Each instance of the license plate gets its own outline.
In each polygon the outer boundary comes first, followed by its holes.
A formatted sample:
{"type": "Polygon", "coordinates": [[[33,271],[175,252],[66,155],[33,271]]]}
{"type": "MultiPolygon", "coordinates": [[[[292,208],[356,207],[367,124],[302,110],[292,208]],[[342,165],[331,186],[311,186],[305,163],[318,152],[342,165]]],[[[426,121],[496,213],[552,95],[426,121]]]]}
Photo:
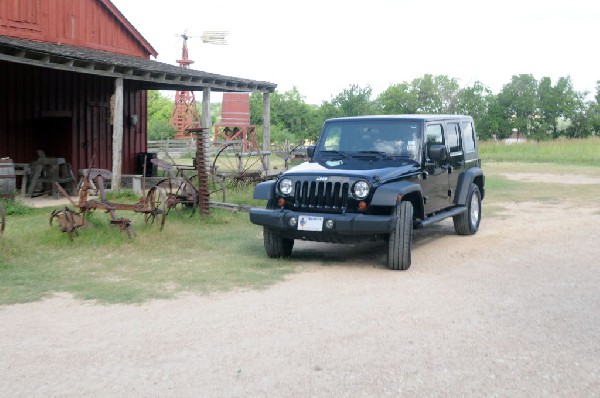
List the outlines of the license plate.
{"type": "Polygon", "coordinates": [[[300,215],[298,221],[298,230],[311,231],[322,231],[323,221],[323,217],[319,217],[303,215],[300,215]]]}

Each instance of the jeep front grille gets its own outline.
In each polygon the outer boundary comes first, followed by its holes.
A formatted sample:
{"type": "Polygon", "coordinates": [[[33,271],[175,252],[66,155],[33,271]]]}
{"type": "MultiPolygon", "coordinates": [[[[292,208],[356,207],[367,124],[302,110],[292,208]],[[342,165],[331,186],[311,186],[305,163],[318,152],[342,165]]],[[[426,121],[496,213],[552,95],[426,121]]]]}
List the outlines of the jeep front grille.
{"type": "Polygon", "coordinates": [[[348,201],[349,183],[335,182],[298,181],[297,181],[295,184],[294,208],[308,208],[317,210],[340,211],[347,209],[348,201]]]}

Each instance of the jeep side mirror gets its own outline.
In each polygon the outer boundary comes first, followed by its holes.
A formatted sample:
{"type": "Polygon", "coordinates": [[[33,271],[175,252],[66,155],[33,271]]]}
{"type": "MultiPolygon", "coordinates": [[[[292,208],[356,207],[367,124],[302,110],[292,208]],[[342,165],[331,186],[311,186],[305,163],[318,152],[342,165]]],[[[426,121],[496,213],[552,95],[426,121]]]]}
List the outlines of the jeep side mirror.
{"type": "Polygon", "coordinates": [[[447,150],[445,145],[431,145],[429,148],[429,158],[434,161],[443,161],[447,159],[447,150]]]}
{"type": "Polygon", "coordinates": [[[315,145],[309,145],[306,148],[307,152],[307,156],[311,161],[314,155],[315,149],[315,145]]]}

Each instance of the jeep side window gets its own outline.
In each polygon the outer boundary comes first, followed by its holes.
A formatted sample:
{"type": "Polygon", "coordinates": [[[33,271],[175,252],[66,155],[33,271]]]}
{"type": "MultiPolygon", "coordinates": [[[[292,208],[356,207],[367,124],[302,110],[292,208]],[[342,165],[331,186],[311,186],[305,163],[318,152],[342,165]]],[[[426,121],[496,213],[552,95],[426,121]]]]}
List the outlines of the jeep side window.
{"type": "Polygon", "coordinates": [[[427,156],[429,159],[429,149],[431,145],[444,144],[444,140],[442,126],[438,124],[434,124],[432,125],[428,125],[426,129],[426,140],[427,156]]]}
{"type": "Polygon", "coordinates": [[[458,123],[448,123],[446,131],[447,135],[447,146],[450,153],[460,152],[462,151],[460,139],[460,131],[458,123]]]}
{"type": "Polygon", "coordinates": [[[465,152],[472,152],[476,150],[475,141],[476,143],[475,133],[471,122],[462,122],[461,127],[463,135],[463,143],[465,152]]]}

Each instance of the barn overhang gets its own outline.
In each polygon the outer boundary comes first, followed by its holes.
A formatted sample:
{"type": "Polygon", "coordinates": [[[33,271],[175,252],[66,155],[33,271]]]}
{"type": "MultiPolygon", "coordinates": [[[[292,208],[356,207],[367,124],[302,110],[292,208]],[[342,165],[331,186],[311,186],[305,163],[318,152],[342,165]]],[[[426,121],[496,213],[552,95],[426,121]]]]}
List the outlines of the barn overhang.
{"type": "Polygon", "coordinates": [[[277,85],[273,83],[220,75],[176,66],[147,59],[66,45],[26,40],[5,36],[0,36],[0,60],[10,62],[30,65],[45,68],[124,79],[132,81],[136,87],[142,90],[173,90],[200,91],[207,88],[217,92],[256,92],[271,93],[275,91],[277,85]]]}

